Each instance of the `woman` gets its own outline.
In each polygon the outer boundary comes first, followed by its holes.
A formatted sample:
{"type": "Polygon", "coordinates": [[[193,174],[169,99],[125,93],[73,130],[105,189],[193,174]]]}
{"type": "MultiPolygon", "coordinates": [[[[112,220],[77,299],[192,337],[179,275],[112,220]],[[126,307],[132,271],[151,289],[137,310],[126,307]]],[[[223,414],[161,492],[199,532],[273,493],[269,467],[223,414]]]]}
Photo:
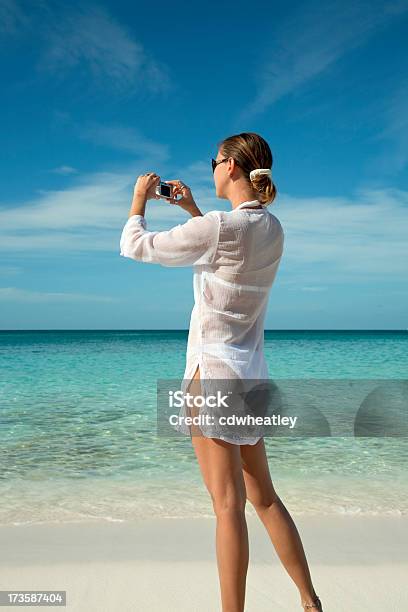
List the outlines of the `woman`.
{"type": "MultiPolygon", "coordinates": [[[[219,143],[217,157],[212,163],[217,197],[230,201],[233,210],[227,212],[214,210],[202,215],[193,198],[190,189],[179,180],[166,181],[174,186],[172,204],[179,205],[193,217],[185,223],[163,232],[147,231],[144,215],[146,200],[157,198],[154,191],[161,178],[152,172],[138,177],[131,209],[120,240],[121,255],[140,261],[171,266],[194,266],[194,289],[195,303],[191,316],[183,387],[184,391],[194,388],[205,394],[207,386],[213,379],[267,379],[268,375],[263,349],[264,330],[263,325],[269,291],[273,283],[283,251],[284,234],[279,220],[265,208],[275,200],[276,189],[271,177],[272,157],[270,147],[262,137],[254,133],[242,133],[225,139],[219,143]]],[[[322,605],[314,590],[300,537],[293,520],[275,490],[271,480],[263,436],[199,425],[193,428],[192,442],[205,485],[211,497],[216,519],[216,550],[223,612],[240,612],[244,610],[246,579],[249,558],[248,535],[245,514],[246,499],[250,501],[265,526],[280,559],[298,588],[303,609],[322,611],[322,605]]]]}

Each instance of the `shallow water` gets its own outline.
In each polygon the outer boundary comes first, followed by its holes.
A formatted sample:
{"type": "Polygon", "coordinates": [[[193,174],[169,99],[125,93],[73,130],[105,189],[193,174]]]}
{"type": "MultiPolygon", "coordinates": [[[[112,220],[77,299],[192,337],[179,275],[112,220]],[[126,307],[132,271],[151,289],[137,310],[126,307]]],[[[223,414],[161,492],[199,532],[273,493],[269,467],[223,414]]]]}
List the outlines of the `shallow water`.
{"type": "MultiPolygon", "coordinates": [[[[167,437],[157,434],[157,379],[181,379],[184,372],[187,331],[38,331],[34,332],[0,332],[0,419],[2,435],[0,466],[1,524],[99,520],[120,521],[145,516],[211,516],[212,507],[202,482],[190,439],[180,434],[167,437]]],[[[406,404],[401,404],[397,417],[402,436],[354,437],[352,430],[348,436],[265,437],[265,443],[275,487],[292,514],[347,514],[406,515],[408,508],[406,412],[406,404]]],[[[408,371],[407,332],[265,332],[265,349],[270,379],[327,379],[328,389],[333,389],[333,380],[382,381],[403,381],[408,371]]],[[[332,426],[353,422],[346,412],[339,413],[337,403],[327,402],[325,416],[332,426]]]]}

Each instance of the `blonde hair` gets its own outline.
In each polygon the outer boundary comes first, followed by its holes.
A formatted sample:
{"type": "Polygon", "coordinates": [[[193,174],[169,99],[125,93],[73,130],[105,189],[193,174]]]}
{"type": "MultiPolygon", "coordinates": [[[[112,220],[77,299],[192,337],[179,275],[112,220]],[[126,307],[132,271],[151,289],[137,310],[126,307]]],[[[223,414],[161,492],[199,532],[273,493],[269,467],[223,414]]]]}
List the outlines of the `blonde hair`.
{"type": "Polygon", "coordinates": [[[224,139],[217,145],[224,157],[232,157],[243,172],[245,177],[250,185],[257,193],[259,202],[266,205],[273,202],[277,194],[276,186],[273,182],[272,178],[265,174],[257,175],[251,180],[249,175],[252,170],[259,168],[271,168],[273,161],[272,154],[269,145],[260,135],[250,132],[244,132],[224,139]]]}

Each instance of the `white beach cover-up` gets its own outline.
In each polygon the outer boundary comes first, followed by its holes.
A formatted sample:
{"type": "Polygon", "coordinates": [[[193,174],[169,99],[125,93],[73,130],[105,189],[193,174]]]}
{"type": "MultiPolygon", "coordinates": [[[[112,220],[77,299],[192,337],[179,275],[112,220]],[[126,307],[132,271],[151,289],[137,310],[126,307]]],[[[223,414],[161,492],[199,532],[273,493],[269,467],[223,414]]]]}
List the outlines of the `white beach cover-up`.
{"type": "MultiPolygon", "coordinates": [[[[135,214],[129,217],[123,229],[120,241],[120,255],[142,262],[157,263],[166,266],[193,266],[194,304],[191,315],[182,390],[186,390],[199,364],[204,395],[206,391],[206,382],[216,379],[268,379],[268,370],[264,354],[264,321],[269,294],[283,253],[284,235],[280,222],[264,205],[260,208],[253,208],[261,203],[257,200],[243,202],[231,211],[212,210],[201,216],[193,217],[167,231],[147,231],[145,216],[135,214]]],[[[262,436],[230,433],[199,425],[203,435],[219,438],[235,444],[255,444],[262,436]]],[[[189,435],[189,426],[178,424],[172,426],[179,431],[189,435]]],[[[180,415],[186,415],[184,405],[180,415]]]]}

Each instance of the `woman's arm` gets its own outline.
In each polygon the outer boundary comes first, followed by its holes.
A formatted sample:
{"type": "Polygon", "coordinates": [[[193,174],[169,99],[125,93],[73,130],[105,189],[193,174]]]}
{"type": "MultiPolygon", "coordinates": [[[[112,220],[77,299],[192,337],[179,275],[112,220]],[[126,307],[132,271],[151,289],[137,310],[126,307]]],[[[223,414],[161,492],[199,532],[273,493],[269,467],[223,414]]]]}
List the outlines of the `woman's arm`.
{"type": "Polygon", "coordinates": [[[216,211],[211,211],[203,215],[196,215],[183,224],[178,225],[167,231],[147,231],[145,217],[139,213],[131,215],[123,228],[120,240],[120,255],[139,261],[150,263],[157,263],[168,267],[180,266],[203,265],[210,264],[214,261],[218,245],[220,221],[216,211]]]}
{"type": "Polygon", "coordinates": [[[183,197],[180,202],[181,207],[193,216],[190,220],[167,231],[150,231],[146,230],[145,207],[148,199],[158,199],[155,190],[161,178],[155,174],[150,173],[139,176],[135,187],[132,202],[127,221],[122,231],[120,242],[120,255],[143,262],[158,263],[167,266],[181,266],[200,265],[211,263],[215,257],[219,236],[219,216],[212,210],[204,216],[196,205],[189,188],[179,181],[168,181],[174,185],[174,197],[180,193],[183,197]]]}
{"type": "Polygon", "coordinates": [[[144,216],[145,214],[145,208],[147,200],[147,196],[142,194],[134,194],[131,206],[128,217],[129,218],[134,215],[139,215],[144,216]]]}

